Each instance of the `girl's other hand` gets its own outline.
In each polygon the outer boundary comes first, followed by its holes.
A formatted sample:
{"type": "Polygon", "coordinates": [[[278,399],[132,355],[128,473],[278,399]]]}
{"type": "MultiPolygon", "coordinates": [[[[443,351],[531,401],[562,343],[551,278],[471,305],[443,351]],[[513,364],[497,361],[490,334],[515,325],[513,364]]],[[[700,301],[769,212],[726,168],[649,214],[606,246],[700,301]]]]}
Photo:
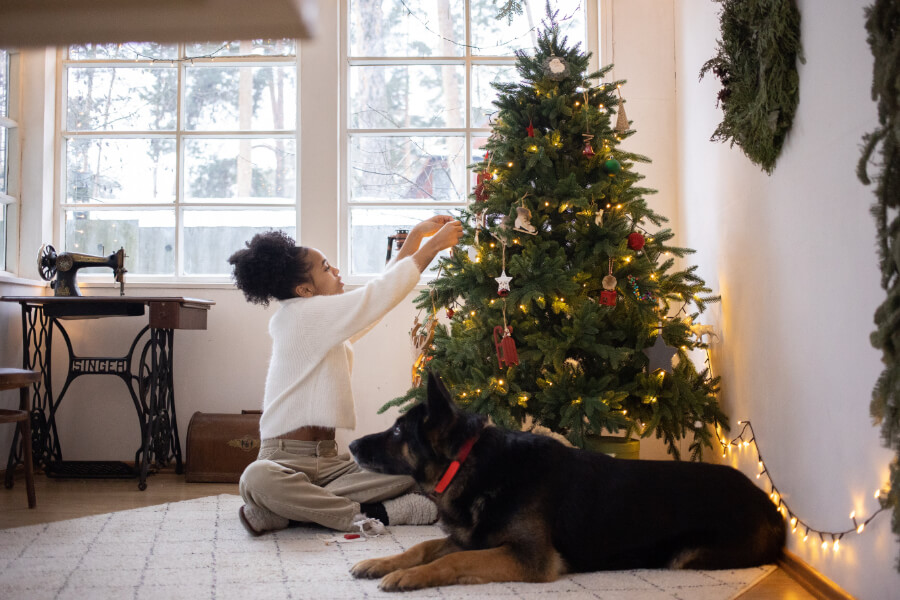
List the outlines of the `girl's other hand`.
{"type": "Polygon", "coordinates": [[[435,243],[441,250],[452,247],[458,244],[463,232],[463,230],[461,222],[448,217],[448,219],[433,237],[431,241],[435,243]]]}

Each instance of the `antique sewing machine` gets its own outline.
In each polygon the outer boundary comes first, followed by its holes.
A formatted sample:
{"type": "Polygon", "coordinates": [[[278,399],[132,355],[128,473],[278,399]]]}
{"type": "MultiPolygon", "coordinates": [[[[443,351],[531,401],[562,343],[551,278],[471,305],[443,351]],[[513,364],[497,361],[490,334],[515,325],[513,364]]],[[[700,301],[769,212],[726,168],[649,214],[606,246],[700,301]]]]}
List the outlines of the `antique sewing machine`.
{"type": "Polygon", "coordinates": [[[58,253],[52,245],[44,244],[41,248],[38,255],[38,270],[42,279],[51,282],[51,286],[55,291],[55,296],[82,296],[76,281],[77,271],[82,268],[93,267],[107,267],[113,269],[116,282],[120,283],[120,295],[124,296],[124,287],[126,270],[124,266],[125,254],[124,247],[116,252],[107,256],[96,256],[87,254],[66,252],[58,253]]]}

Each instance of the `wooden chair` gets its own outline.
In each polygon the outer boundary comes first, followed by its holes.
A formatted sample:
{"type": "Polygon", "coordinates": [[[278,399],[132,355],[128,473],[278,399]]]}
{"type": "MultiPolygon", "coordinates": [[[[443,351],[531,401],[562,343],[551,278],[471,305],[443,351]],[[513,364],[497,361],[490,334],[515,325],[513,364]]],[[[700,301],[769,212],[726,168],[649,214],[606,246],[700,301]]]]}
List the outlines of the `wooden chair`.
{"type": "MultiPolygon", "coordinates": [[[[20,404],[18,410],[0,409],[0,424],[18,422],[22,444],[26,479],[26,484],[29,508],[34,508],[36,504],[32,452],[30,414],[30,393],[29,386],[40,380],[41,373],[37,371],[9,368],[0,368],[0,391],[20,388],[20,404]]],[[[8,486],[12,488],[12,477],[6,477],[8,486]]]]}

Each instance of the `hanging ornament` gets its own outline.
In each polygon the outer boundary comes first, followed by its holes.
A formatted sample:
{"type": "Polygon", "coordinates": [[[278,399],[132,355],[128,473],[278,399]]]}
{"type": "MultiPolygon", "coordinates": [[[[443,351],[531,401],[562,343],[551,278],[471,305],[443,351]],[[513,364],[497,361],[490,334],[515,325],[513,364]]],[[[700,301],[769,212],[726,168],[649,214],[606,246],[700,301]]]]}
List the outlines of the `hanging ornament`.
{"type": "Polygon", "coordinates": [[[584,138],[584,147],[582,153],[585,156],[590,157],[594,157],[595,153],[592,147],[591,142],[594,136],[590,134],[582,134],[584,138]]]}
{"type": "Polygon", "coordinates": [[[608,274],[602,279],[601,283],[603,290],[600,294],[600,304],[607,306],[615,306],[616,304],[617,295],[615,290],[617,283],[617,279],[612,275],[613,265],[613,259],[610,257],[608,274]]]}
{"type": "Polygon", "coordinates": [[[485,182],[492,180],[492,175],[490,171],[490,166],[491,160],[490,153],[486,151],[484,159],[486,163],[484,170],[476,175],[476,182],[475,193],[476,201],[482,202],[487,200],[489,193],[485,186],[485,182]]]}
{"type": "Polygon", "coordinates": [[[533,138],[534,136],[534,129],[532,121],[530,120],[528,125],[526,129],[527,133],[527,136],[533,138]]]}
{"type": "Polygon", "coordinates": [[[636,251],[640,251],[644,247],[645,243],[645,238],[641,233],[637,232],[633,232],[628,235],[627,240],[628,249],[629,248],[636,251]]]}
{"type": "Polygon", "coordinates": [[[410,332],[410,337],[414,359],[412,369],[412,383],[413,387],[417,387],[421,384],[425,363],[430,359],[426,355],[426,351],[428,347],[432,342],[437,321],[433,313],[425,317],[424,321],[420,323],[418,314],[415,319],[413,327],[410,332]]]}
{"type": "Polygon", "coordinates": [[[588,87],[586,86],[582,88],[584,96],[584,103],[585,109],[583,112],[585,120],[585,133],[583,134],[584,142],[584,146],[582,152],[583,155],[589,158],[593,157],[595,154],[590,141],[595,137],[590,132],[589,110],[586,110],[589,105],[588,87]]]}
{"type": "Polygon", "coordinates": [[[643,349],[649,360],[648,367],[649,371],[653,372],[661,370],[671,374],[673,372],[672,363],[672,359],[677,352],[677,349],[666,344],[662,334],[662,328],[660,325],[660,331],[656,338],[655,342],[652,346],[643,349]]]}
{"type": "Polygon", "coordinates": [[[455,314],[455,312],[453,308],[450,308],[446,309],[446,315],[448,319],[452,319],[455,314]]]}
{"type": "Polygon", "coordinates": [[[483,182],[492,180],[492,174],[486,170],[477,174],[476,179],[475,197],[477,202],[482,202],[487,200],[489,193],[483,182]]]}
{"type": "Polygon", "coordinates": [[[542,66],[544,75],[548,78],[554,81],[560,81],[566,78],[569,74],[569,66],[567,62],[564,58],[552,55],[544,59],[542,66]]]}
{"type": "Polygon", "coordinates": [[[516,207],[517,215],[513,228],[516,231],[531,235],[536,235],[537,230],[530,221],[532,217],[532,213],[524,204],[524,198],[530,194],[526,194],[520,199],[521,205],[516,207]]]}
{"type": "Polygon", "coordinates": [[[715,332],[714,326],[710,325],[698,324],[693,323],[693,316],[689,316],[682,320],[683,322],[689,329],[691,333],[696,339],[698,344],[709,343],[709,338],[705,343],[703,337],[704,335],[718,339],[718,336],[715,332]]]}
{"type": "Polygon", "coordinates": [[[498,282],[498,296],[505,297],[509,294],[510,290],[510,283],[512,278],[506,275],[505,270],[500,274],[502,275],[494,279],[498,282]]]}
{"type": "Polygon", "coordinates": [[[599,302],[603,305],[612,307],[616,306],[617,294],[614,290],[604,290],[600,292],[600,297],[599,302]]]}
{"type": "Polygon", "coordinates": [[[645,292],[644,294],[641,294],[638,284],[637,280],[634,276],[630,275],[627,278],[630,287],[631,287],[634,294],[637,299],[643,301],[654,301],[653,295],[649,292],[645,292]]]}
{"type": "Polygon", "coordinates": [[[479,239],[480,231],[484,228],[485,212],[475,214],[475,233],[473,245],[468,247],[467,253],[470,261],[474,263],[478,261],[478,255],[479,253],[478,248],[480,243],[479,239]]]}
{"type": "Polygon", "coordinates": [[[620,91],[617,107],[617,119],[615,128],[616,134],[623,135],[629,130],[629,123],[624,108],[624,102],[620,91]]]}
{"type": "Polygon", "coordinates": [[[604,169],[610,177],[613,177],[620,172],[621,168],[621,164],[614,158],[610,156],[604,163],[604,169]]]}
{"type": "Polygon", "coordinates": [[[502,259],[501,257],[502,265],[502,269],[501,276],[495,278],[498,284],[498,295],[501,297],[506,297],[510,291],[510,283],[512,278],[506,275],[505,270],[505,251],[506,245],[504,241],[502,244],[502,259]]]}
{"type": "Polygon", "coordinates": [[[599,226],[603,226],[603,222],[604,210],[602,209],[597,209],[595,213],[594,221],[595,225],[599,226]]]}
{"type": "Polygon", "coordinates": [[[500,368],[504,368],[504,366],[518,365],[519,363],[517,351],[514,339],[512,337],[512,327],[507,325],[506,312],[506,302],[504,299],[502,310],[503,322],[502,326],[498,325],[494,327],[493,335],[498,362],[500,368]]]}
{"type": "Polygon", "coordinates": [[[511,335],[512,331],[511,327],[503,327],[499,325],[494,327],[493,334],[498,361],[500,369],[506,366],[518,365],[519,363],[516,346],[514,340],[511,335]]]}

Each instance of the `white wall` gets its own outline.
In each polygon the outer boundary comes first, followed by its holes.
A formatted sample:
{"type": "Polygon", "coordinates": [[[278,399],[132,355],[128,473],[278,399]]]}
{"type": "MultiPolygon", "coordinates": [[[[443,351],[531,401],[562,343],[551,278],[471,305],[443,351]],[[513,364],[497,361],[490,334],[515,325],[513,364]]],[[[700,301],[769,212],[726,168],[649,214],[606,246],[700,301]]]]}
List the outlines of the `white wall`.
{"type": "MultiPolygon", "coordinates": [[[[870,392],[880,371],[880,355],[869,345],[874,310],[886,294],[879,288],[874,223],[868,211],[874,195],[854,177],[861,136],[876,126],[876,111],[869,94],[873,60],[865,39],[863,8],[869,0],[830,1],[826,11],[820,1],[800,0],[801,36],[807,63],[800,66],[800,102],[793,128],[772,177],[759,170],[735,147],[708,141],[722,114],[715,106],[719,84],[712,75],[698,84],[700,66],[715,54],[719,5],[708,0],[678,0],[675,10],[679,193],[682,240],[696,250],[701,273],[723,296],[721,308],[711,315],[722,337],[715,347],[714,363],[723,379],[723,402],[732,420],[751,419],[765,463],[789,506],[815,529],[837,531],[852,528],[849,511],[868,516],[878,507],[872,493],[887,481],[891,453],[880,446],[879,432],[869,417],[870,392]]],[[[861,536],[846,536],[837,555],[791,535],[788,549],[858,598],[896,598],[900,575],[892,568],[899,554],[887,514],[880,515],[861,536]]],[[[746,450],[730,460],[750,475],[756,474],[756,454],[746,450]]]]}

